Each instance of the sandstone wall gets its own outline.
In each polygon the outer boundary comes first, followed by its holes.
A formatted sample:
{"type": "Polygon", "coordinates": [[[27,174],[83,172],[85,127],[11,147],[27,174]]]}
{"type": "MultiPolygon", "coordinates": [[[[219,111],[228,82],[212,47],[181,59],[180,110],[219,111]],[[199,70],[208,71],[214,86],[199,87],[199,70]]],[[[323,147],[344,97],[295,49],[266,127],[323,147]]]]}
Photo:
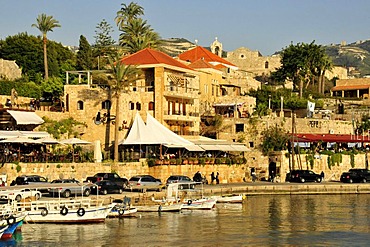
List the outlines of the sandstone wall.
{"type": "MultiPolygon", "coordinates": [[[[171,175],[185,175],[191,177],[199,170],[210,182],[210,174],[213,172],[219,172],[220,183],[226,183],[251,181],[250,172],[251,167],[257,168],[257,174],[260,180],[267,180],[269,175],[268,172],[269,160],[276,160],[277,167],[280,172],[280,177],[278,181],[285,181],[286,174],[289,170],[290,160],[283,152],[273,157],[246,156],[248,161],[244,164],[238,165],[213,164],[199,165],[166,165],[149,167],[144,159],[138,162],[113,164],[107,163],[21,163],[17,164],[7,163],[0,170],[0,174],[7,175],[7,183],[10,184],[13,179],[20,175],[36,174],[47,177],[49,181],[60,178],[74,178],[81,181],[85,180],[87,176],[91,176],[99,172],[117,172],[120,176],[129,178],[135,175],[144,174],[149,174],[161,179],[163,183],[171,175]]],[[[327,155],[322,155],[315,159],[312,168],[306,158],[307,154],[300,155],[301,167],[299,167],[298,158],[295,168],[310,169],[317,173],[324,171],[326,180],[334,180],[338,181],[342,172],[347,171],[352,168],[349,155],[342,155],[342,162],[333,166],[329,166],[327,155]]],[[[354,168],[366,168],[366,163],[365,154],[357,154],[355,157],[354,168]]]]}

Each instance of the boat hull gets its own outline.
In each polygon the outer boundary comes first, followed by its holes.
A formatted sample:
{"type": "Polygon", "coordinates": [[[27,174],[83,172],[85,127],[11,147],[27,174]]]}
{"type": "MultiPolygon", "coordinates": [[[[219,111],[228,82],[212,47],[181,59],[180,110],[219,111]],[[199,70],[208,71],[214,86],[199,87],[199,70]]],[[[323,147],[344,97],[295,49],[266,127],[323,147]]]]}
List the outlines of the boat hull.
{"type": "Polygon", "coordinates": [[[140,206],[136,206],[138,212],[180,212],[182,209],[182,204],[173,204],[169,205],[156,205],[140,206]]]}
{"type": "Polygon", "coordinates": [[[186,204],[185,202],[183,205],[183,209],[190,210],[211,210],[215,207],[216,203],[216,200],[214,199],[202,199],[192,200],[188,199],[186,204]]]}
{"type": "Polygon", "coordinates": [[[138,212],[137,208],[132,208],[120,210],[120,208],[118,209],[114,209],[114,208],[108,213],[108,217],[110,218],[123,217],[132,217],[136,216],[137,210],[138,212]]]}

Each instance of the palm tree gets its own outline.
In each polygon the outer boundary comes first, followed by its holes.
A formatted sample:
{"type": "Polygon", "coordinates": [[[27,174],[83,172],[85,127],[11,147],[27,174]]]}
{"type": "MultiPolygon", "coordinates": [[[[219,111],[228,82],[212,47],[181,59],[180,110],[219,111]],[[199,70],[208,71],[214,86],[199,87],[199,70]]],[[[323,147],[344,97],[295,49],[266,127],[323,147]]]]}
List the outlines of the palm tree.
{"type": "Polygon", "coordinates": [[[131,54],[148,47],[155,48],[158,46],[160,38],[159,34],[154,31],[147,23],[147,21],[140,18],[144,13],[143,8],[135,3],[130,3],[129,5],[123,4],[121,10],[117,12],[116,23],[119,29],[122,33],[120,34],[119,43],[123,48],[126,53],[131,54]]]}
{"type": "Polygon", "coordinates": [[[42,14],[38,16],[36,20],[37,22],[36,24],[32,24],[32,27],[34,27],[38,28],[41,32],[43,36],[43,40],[44,60],[45,80],[48,80],[48,71],[47,52],[47,32],[52,32],[54,28],[58,27],[62,27],[61,26],[58,21],[53,18],[53,16],[47,16],[46,14],[42,14]]]}
{"type": "Polygon", "coordinates": [[[129,92],[129,86],[138,79],[141,74],[141,70],[140,70],[135,66],[122,64],[120,60],[121,57],[118,53],[114,58],[109,56],[108,60],[111,67],[111,71],[108,76],[108,83],[114,95],[112,96],[116,98],[116,109],[115,124],[114,147],[114,161],[117,162],[119,157],[118,148],[119,137],[120,115],[120,110],[121,94],[129,92]]]}
{"type": "Polygon", "coordinates": [[[159,41],[159,35],[150,27],[144,19],[138,18],[139,19],[134,19],[121,28],[122,33],[120,34],[119,43],[127,53],[132,54],[149,47],[154,48],[158,47],[159,41]]]}
{"type": "Polygon", "coordinates": [[[128,5],[127,5],[123,3],[121,4],[122,6],[121,10],[118,11],[115,19],[116,23],[119,28],[120,29],[128,23],[142,15],[144,15],[144,8],[139,5],[135,3],[132,2],[128,5]]]}

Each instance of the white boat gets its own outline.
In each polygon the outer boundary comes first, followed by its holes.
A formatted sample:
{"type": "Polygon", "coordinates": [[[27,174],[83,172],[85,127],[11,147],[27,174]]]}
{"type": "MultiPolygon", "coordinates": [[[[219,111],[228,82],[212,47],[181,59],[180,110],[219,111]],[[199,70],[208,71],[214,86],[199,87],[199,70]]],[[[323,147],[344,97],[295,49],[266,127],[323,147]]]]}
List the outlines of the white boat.
{"type": "Polygon", "coordinates": [[[217,203],[242,203],[245,199],[246,198],[245,195],[229,195],[227,196],[213,196],[212,198],[216,199],[217,203]]]}
{"type": "Polygon", "coordinates": [[[182,209],[193,210],[210,210],[214,208],[215,208],[216,203],[216,199],[210,198],[201,198],[199,199],[185,199],[183,205],[182,209]]]}
{"type": "Polygon", "coordinates": [[[150,205],[136,206],[138,212],[180,212],[182,209],[182,204],[180,203],[174,203],[172,204],[162,204],[150,205]]]}
{"type": "Polygon", "coordinates": [[[48,200],[25,202],[18,203],[16,206],[16,210],[22,212],[27,212],[28,214],[25,220],[26,222],[39,223],[93,223],[104,222],[110,212],[115,205],[115,203],[104,203],[104,201],[92,201],[91,199],[81,198],[83,199],[67,200],[48,200]]]}
{"type": "Polygon", "coordinates": [[[137,211],[138,212],[137,208],[127,207],[116,207],[116,206],[108,213],[108,217],[110,218],[121,217],[132,217],[136,216],[137,211]]]}
{"type": "Polygon", "coordinates": [[[4,233],[8,228],[8,226],[3,226],[1,227],[0,228],[0,239],[2,237],[4,233]]]}

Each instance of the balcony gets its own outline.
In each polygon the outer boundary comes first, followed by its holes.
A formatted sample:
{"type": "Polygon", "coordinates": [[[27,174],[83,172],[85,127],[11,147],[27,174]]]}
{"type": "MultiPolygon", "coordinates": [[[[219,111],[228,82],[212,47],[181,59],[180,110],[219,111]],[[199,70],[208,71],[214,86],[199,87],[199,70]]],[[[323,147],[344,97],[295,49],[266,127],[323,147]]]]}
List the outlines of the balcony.
{"type": "Polygon", "coordinates": [[[193,88],[184,87],[178,86],[167,86],[165,87],[164,96],[177,98],[188,99],[192,99],[197,98],[199,97],[198,92],[199,94],[199,89],[193,88]]]}
{"type": "Polygon", "coordinates": [[[200,114],[197,112],[186,112],[174,111],[170,112],[169,110],[165,110],[164,113],[164,120],[182,121],[193,121],[199,119],[200,114]]]}

